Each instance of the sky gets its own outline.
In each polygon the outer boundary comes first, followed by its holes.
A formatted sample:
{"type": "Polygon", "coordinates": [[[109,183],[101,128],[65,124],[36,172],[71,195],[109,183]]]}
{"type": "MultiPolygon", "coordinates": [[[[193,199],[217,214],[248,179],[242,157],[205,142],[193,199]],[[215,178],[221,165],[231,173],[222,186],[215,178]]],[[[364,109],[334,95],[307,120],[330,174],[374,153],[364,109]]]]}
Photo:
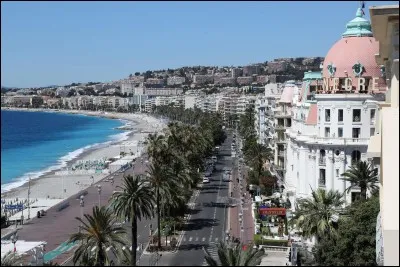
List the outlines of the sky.
{"type": "MultiPolygon", "coordinates": [[[[12,87],[33,87],[69,84],[73,82],[104,82],[122,79],[135,72],[200,65],[211,66],[237,66],[268,61],[283,57],[302,57],[325,56],[331,46],[340,39],[347,22],[354,18],[359,5],[359,1],[325,2],[249,2],[120,2],[116,1],[104,2],[9,2],[1,1],[1,85],[12,87]]],[[[399,3],[397,1],[373,2],[366,2],[365,17],[369,19],[369,6],[399,3]]]]}

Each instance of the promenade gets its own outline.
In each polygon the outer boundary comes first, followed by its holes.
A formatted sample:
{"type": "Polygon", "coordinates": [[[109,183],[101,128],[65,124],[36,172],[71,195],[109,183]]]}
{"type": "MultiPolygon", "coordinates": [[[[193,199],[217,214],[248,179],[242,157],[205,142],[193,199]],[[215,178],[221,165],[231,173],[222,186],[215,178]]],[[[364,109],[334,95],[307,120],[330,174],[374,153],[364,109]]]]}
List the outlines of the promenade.
{"type": "Polygon", "coordinates": [[[43,241],[47,242],[45,249],[45,261],[51,260],[56,263],[61,264],[71,257],[75,248],[66,242],[71,234],[79,231],[79,222],[74,218],[79,217],[86,213],[92,214],[92,208],[97,205],[107,205],[112,194],[116,187],[122,184],[122,180],[123,175],[133,174],[137,175],[145,172],[146,166],[140,162],[145,158],[142,156],[136,160],[133,166],[123,173],[116,173],[112,174],[90,187],[70,197],[59,204],[49,209],[44,217],[38,218],[32,214],[31,219],[24,224],[18,232],[18,239],[28,241],[43,241]],[[80,196],[84,194],[84,207],[80,208],[80,196]],[[104,180],[114,175],[114,184],[104,180]],[[60,211],[60,207],[64,202],[70,204],[60,211]],[[97,185],[101,185],[101,191],[99,195],[97,185]]]}

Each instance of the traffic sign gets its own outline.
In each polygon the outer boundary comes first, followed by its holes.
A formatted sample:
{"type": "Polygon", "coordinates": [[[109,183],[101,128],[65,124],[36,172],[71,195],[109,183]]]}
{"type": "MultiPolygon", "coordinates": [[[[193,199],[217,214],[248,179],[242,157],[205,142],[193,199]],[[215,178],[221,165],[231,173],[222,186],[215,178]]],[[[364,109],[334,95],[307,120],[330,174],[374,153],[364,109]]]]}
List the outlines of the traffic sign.
{"type": "Polygon", "coordinates": [[[5,208],[3,209],[8,210],[23,210],[23,204],[18,204],[16,205],[5,205],[5,208]]]}

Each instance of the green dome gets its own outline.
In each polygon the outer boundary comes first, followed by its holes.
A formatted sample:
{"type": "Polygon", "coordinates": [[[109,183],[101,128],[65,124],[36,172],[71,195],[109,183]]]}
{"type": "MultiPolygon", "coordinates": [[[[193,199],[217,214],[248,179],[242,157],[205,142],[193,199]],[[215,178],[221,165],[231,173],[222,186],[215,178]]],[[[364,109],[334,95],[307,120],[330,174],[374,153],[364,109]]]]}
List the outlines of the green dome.
{"type": "Polygon", "coordinates": [[[342,35],[342,37],[355,37],[368,36],[372,37],[373,35],[371,29],[371,25],[369,21],[367,19],[363,18],[363,12],[361,8],[358,8],[356,15],[356,18],[355,18],[349,22],[346,26],[346,30],[342,35]]]}

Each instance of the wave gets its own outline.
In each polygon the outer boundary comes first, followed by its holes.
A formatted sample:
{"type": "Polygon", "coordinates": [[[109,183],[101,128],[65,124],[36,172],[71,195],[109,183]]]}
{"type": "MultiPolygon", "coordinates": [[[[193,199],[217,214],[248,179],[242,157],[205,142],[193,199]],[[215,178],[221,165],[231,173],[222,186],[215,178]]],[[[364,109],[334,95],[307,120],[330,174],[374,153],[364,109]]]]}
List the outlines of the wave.
{"type": "Polygon", "coordinates": [[[121,142],[127,140],[129,136],[133,131],[124,131],[124,132],[109,136],[110,140],[100,143],[95,143],[78,149],[68,153],[64,156],[63,156],[58,159],[56,164],[36,172],[30,172],[26,173],[20,177],[16,178],[13,182],[1,185],[1,193],[4,193],[21,186],[28,182],[29,178],[34,179],[40,178],[40,177],[53,171],[59,170],[63,168],[66,168],[69,162],[75,159],[85,152],[90,150],[99,149],[115,143],[121,142]]]}

